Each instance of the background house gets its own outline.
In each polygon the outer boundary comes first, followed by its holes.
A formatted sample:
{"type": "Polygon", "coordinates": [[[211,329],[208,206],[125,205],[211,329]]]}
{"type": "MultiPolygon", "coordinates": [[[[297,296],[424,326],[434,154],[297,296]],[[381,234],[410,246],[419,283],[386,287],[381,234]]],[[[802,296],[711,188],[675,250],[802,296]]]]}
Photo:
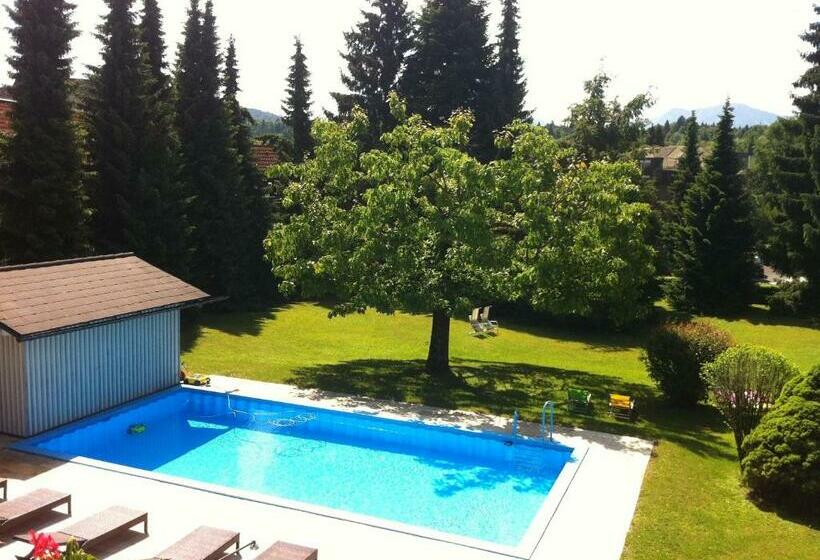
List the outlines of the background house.
{"type": "Polygon", "coordinates": [[[179,381],[180,331],[180,308],[201,304],[211,299],[208,294],[154,267],[130,253],[72,260],[0,267],[0,428],[0,432],[18,436],[29,436],[121,404],[128,401],[175,385],[179,381]]]}

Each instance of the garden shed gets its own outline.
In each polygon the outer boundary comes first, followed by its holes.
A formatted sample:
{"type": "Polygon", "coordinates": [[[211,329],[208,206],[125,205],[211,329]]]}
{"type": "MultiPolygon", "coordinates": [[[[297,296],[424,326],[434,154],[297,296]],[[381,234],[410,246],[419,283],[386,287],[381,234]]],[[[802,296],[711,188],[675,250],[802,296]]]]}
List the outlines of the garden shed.
{"type": "Polygon", "coordinates": [[[203,304],[211,299],[209,295],[129,253],[69,260],[0,267],[0,432],[17,436],[29,436],[178,384],[180,348],[180,311],[183,307],[203,304]]]}

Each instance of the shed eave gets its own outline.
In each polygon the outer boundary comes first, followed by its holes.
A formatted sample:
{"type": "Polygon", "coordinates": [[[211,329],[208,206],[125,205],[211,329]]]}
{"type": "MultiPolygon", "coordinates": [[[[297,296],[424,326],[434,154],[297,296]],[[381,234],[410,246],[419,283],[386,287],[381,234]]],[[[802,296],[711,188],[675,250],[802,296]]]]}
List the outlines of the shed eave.
{"type": "Polygon", "coordinates": [[[4,323],[0,322],[0,327],[13,336],[19,341],[25,341],[50,336],[55,334],[79,330],[148,314],[175,309],[181,309],[200,306],[211,303],[222,301],[228,298],[224,297],[208,296],[180,303],[176,303],[112,316],[99,319],[31,333],[21,334],[4,323]]]}

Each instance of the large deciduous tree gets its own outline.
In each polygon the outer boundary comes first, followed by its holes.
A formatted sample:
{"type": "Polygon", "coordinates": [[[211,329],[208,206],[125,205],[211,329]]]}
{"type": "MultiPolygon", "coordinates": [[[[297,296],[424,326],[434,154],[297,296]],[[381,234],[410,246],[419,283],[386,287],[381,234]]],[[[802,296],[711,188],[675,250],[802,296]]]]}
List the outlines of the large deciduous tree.
{"type": "Polygon", "coordinates": [[[297,36],[294,43],[294,52],[287,80],[286,97],[282,107],[284,115],[284,122],[291,128],[293,140],[293,160],[298,163],[302,161],[313,152],[313,140],[311,134],[311,101],[310,76],[307,66],[307,61],[301,40],[297,36]]]}
{"type": "Polygon", "coordinates": [[[144,69],[138,31],[132,11],[133,0],[106,0],[108,11],[98,29],[97,37],[102,44],[102,65],[91,70],[87,95],[84,101],[88,132],[87,139],[90,167],[87,185],[94,212],[91,221],[95,247],[99,250],[108,253],[134,251],[142,256],[154,233],[150,219],[156,214],[147,210],[148,201],[156,201],[158,195],[144,191],[153,190],[154,186],[140,182],[143,167],[142,156],[146,93],[144,69]]]}
{"type": "Polygon", "coordinates": [[[646,124],[642,113],[654,103],[649,93],[636,95],[624,105],[616,98],[608,101],[606,95],[611,79],[606,73],[601,72],[584,84],[586,99],[569,107],[570,114],[565,123],[570,129],[569,142],[586,161],[606,159],[614,160],[623,158],[638,146],[643,136],[646,124]]]}
{"type": "Polygon", "coordinates": [[[739,166],[734,140],[732,107],[727,100],[718,127],[714,148],[694,183],[688,191],[683,203],[683,224],[680,231],[680,239],[675,257],[678,280],[669,293],[677,307],[710,312],[719,311],[738,311],[748,304],[753,296],[757,270],[754,260],[754,238],[751,220],[751,208],[745,186],[739,174],[739,166]]]}
{"type": "Polygon", "coordinates": [[[12,80],[11,92],[16,102],[12,136],[6,150],[7,165],[5,178],[0,184],[0,254],[10,262],[20,262],[79,257],[88,250],[84,196],[81,184],[81,158],[78,147],[70,100],[69,79],[71,74],[70,41],[78,35],[70,18],[74,6],[63,0],[15,0],[13,7],[6,8],[13,24],[11,35],[14,45],[9,61],[12,80]]]}
{"type": "Polygon", "coordinates": [[[400,85],[400,91],[406,98],[411,112],[420,115],[435,125],[445,123],[456,110],[467,109],[474,113],[476,124],[472,132],[471,153],[483,159],[490,159],[494,152],[493,139],[493,86],[492,73],[493,53],[488,41],[486,3],[482,0],[427,0],[418,19],[415,50],[407,59],[407,66],[400,85]]]}
{"type": "Polygon", "coordinates": [[[514,264],[516,291],[536,308],[558,316],[580,317],[620,326],[646,316],[651,306],[650,286],[654,273],[654,253],[646,239],[650,221],[650,206],[642,201],[637,184],[640,174],[635,164],[630,162],[580,164],[566,165],[574,154],[560,148],[545,128],[519,123],[509,127],[500,144],[511,151],[511,158],[495,163],[496,181],[512,199],[512,207],[519,209],[506,219],[517,228],[514,264]]]}
{"type": "Polygon", "coordinates": [[[357,136],[368,128],[366,116],[357,110],[351,123],[318,122],[314,127],[317,143],[315,156],[301,167],[301,177],[285,189],[285,204],[302,210],[284,224],[274,226],[267,240],[269,254],[285,291],[298,287],[305,296],[322,296],[330,294],[339,299],[333,313],[347,313],[371,307],[383,313],[402,311],[433,316],[426,370],[436,377],[448,376],[450,318],[466,315],[471,307],[501,294],[504,273],[503,256],[507,254],[492,231],[494,187],[489,168],[466,153],[473,121],[470,113],[457,112],[442,126],[433,128],[419,116],[406,117],[404,105],[394,97],[391,103],[398,126],[383,136],[384,149],[371,151],[359,156],[357,136]]]}
{"type": "Polygon", "coordinates": [[[405,0],[370,0],[371,10],[362,10],[362,20],[350,31],[344,34],[346,50],[342,55],[348,68],[342,74],[342,82],[349,92],[331,94],[336,102],[339,117],[349,118],[354,106],[360,106],[369,118],[369,133],[364,140],[366,148],[377,146],[380,135],[396,126],[388,105],[388,94],[398,89],[399,79],[404,69],[406,57],[413,47],[413,23],[405,0]]]}

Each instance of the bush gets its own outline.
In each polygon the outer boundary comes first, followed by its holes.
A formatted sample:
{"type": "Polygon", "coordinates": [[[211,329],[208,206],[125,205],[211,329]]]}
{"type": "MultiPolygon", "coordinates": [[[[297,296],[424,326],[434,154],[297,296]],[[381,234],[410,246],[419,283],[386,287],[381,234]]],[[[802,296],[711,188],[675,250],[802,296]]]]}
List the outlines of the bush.
{"type": "Polygon", "coordinates": [[[769,306],[772,313],[783,316],[796,315],[803,311],[805,306],[804,301],[804,296],[805,286],[799,282],[792,282],[781,285],[766,298],[766,302],[769,306]]]}
{"type": "Polygon", "coordinates": [[[744,481],[757,496],[769,502],[794,511],[800,511],[820,504],[820,364],[806,374],[795,377],[786,386],[772,408],[759,424],[743,442],[743,458],[741,466],[744,481]]]}
{"type": "Polygon", "coordinates": [[[707,396],[706,387],[700,375],[703,366],[712,361],[735,343],[732,337],[728,332],[703,322],[684,322],[666,324],[655,330],[649,338],[643,360],[649,370],[649,374],[670,401],[683,406],[693,406],[707,396]]]}
{"type": "Polygon", "coordinates": [[[779,354],[761,347],[742,345],[727,350],[714,361],[703,368],[703,376],[709,387],[710,393],[716,405],[720,410],[733,432],[739,457],[743,459],[743,440],[758,424],[780,394],[787,381],[800,373],[797,367],[779,354]]]}

